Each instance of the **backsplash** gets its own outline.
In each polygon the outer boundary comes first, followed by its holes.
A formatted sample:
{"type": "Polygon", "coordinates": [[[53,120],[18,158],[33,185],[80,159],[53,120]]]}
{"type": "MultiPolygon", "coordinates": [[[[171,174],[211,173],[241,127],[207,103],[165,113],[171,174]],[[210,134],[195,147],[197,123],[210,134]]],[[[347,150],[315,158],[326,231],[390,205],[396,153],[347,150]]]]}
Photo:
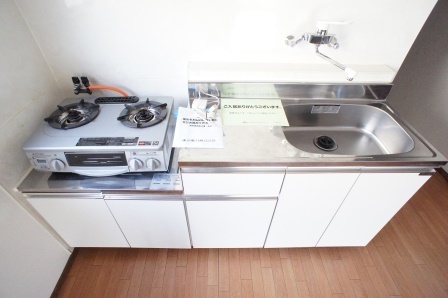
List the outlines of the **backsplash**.
{"type": "Polygon", "coordinates": [[[288,63],[330,65],[315,55],[313,45],[301,44],[293,48],[286,46],[283,41],[287,35],[295,35],[316,31],[316,20],[353,21],[348,25],[330,25],[329,33],[335,34],[341,47],[336,50],[321,46],[322,52],[345,64],[385,65],[396,72],[437,0],[360,1],[352,0],[330,1],[299,1],[285,0],[277,1],[235,0],[210,2],[205,0],[184,1],[180,0],[162,1],[76,0],[49,0],[45,1],[17,0],[18,5],[52,69],[65,97],[73,95],[70,76],[88,75],[92,82],[118,86],[130,94],[141,95],[171,95],[178,101],[187,101],[187,64],[192,61],[215,62],[288,63]]]}

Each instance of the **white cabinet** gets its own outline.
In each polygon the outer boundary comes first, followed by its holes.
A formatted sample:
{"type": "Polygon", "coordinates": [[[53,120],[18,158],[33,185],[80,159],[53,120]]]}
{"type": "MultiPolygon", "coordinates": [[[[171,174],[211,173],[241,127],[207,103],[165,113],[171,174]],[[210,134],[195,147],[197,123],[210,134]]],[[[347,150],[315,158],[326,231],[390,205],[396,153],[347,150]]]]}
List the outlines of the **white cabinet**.
{"type": "Polygon", "coordinates": [[[194,248],[240,248],[263,247],[275,207],[277,197],[267,198],[212,198],[188,197],[186,202],[192,240],[192,244],[194,248]]]}
{"type": "Polygon", "coordinates": [[[430,177],[415,172],[405,173],[376,173],[358,169],[354,172],[323,172],[319,170],[288,169],[286,175],[284,171],[260,172],[252,171],[233,173],[182,173],[184,178],[185,197],[179,194],[167,195],[117,194],[104,196],[100,193],[29,194],[28,201],[71,247],[130,247],[167,248],[226,248],[272,247],[355,246],[365,246],[430,177]]]}
{"type": "Polygon", "coordinates": [[[414,194],[429,178],[429,176],[423,176],[418,173],[362,173],[341,206],[320,240],[317,246],[365,246],[414,194]]]}
{"type": "Polygon", "coordinates": [[[360,173],[313,173],[287,172],[284,181],[267,239],[265,247],[312,247],[316,245],[336,212],[358,177],[360,173]]]}
{"type": "Polygon", "coordinates": [[[28,201],[54,229],[71,247],[129,247],[129,245],[106,204],[101,194],[96,194],[92,195],[80,194],[75,195],[71,194],[50,194],[39,196],[29,196],[28,201]]]}
{"type": "Polygon", "coordinates": [[[110,209],[122,230],[131,247],[160,248],[191,248],[184,204],[181,196],[176,200],[167,195],[159,196],[152,195],[144,197],[128,199],[113,199],[109,196],[104,197],[110,209]]]}
{"type": "Polygon", "coordinates": [[[233,168],[228,171],[224,168],[193,168],[182,168],[181,171],[192,243],[194,248],[238,248],[263,247],[284,177],[285,168],[233,168]]]}

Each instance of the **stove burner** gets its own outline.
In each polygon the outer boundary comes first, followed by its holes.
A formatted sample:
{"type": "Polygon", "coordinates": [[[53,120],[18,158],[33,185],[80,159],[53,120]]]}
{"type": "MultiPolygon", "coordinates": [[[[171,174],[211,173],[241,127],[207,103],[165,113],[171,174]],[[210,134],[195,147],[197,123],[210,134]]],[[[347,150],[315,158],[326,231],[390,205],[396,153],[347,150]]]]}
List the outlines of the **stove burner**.
{"type": "Polygon", "coordinates": [[[66,118],[66,122],[69,123],[74,123],[82,121],[84,118],[81,112],[77,110],[70,110],[66,118]]]}
{"type": "Polygon", "coordinates": [[[83,98],[80,102],[63,106],[57,106],[58,110],[54,111],[50,116],[44,119],[44,121],[48,122],[51,127],[58,129],[70,129],[82,126],[88,123],[97,117],[99,113],[99,105],[84,102],[83,98]]]}
{"type": "Polygon", "coordinates": [[[137,123],[146,122],[150,121],[154,118],[154,114],[153,114],[149,111],[145,109],[142,109],[137,112],[137,113],[133,115],[133,120],[137,123]]]}
{"type": "Polygon", "coordinates": [[[135,128],[144,128],[148,127],[153,126],[163,121],[167,114],[167,104],[163,104],[147,99],[145,103],[140,103],[132,105],[130,104],[125,104],[126,108],[122,111],[117,119],[124,125],[128,127],[135,128]]]}

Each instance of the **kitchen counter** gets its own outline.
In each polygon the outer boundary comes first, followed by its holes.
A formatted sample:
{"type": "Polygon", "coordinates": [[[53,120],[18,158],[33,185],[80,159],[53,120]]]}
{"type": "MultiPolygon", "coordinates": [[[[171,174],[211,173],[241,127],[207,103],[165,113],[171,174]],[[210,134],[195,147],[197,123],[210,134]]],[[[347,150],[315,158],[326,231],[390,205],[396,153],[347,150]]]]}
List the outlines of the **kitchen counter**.
{"type": "MultiPolygon", "coordinates": [[[[390,116],[393,122],[397,122],[414,143],[414,148],[409,152],[393,154],[363,155],[346,155],[322,153],[310,153],[299,149],[288,142],[280,126],[223,126],[224,138],[224,149],[181,149],[179,155],[179,167],[195,166],[210,167],[263,167],[267,166],[284,167],[345,167],[349,166],[360,167],[426,167],[433,168],[443,166],[447,162],[444,156],[431,145],[389,106],[386,99],[393,85],[349,84],[312,84],[280,83],[245,83],[189,82],[190,102],[199,97],[204,98],[203,88],[214,96],[218,95],[224,99],[274,99],[281,100],[283,106],[304,104],[311,105],[370,105],[390,116]]],[[[366,126],[370,127],[382,121],[374,119],[366,126]]],[[[393,133],[385,138],[393,143],[393,133]]],[[[370,116],[355,114],[360,119],[370,116]]],[[[386,126],[385,130],[389,129],[393,131],[394,127],[386,126]]]]}

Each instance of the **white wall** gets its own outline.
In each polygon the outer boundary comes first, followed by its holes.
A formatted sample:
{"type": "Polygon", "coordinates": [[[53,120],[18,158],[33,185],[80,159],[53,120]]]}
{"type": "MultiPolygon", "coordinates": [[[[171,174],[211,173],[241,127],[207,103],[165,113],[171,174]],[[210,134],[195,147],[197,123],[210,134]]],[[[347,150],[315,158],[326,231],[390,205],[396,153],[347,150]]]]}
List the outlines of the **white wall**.
{"type": "MultiPolygon", "coordinates": [[[[416,129],[448,159],[448,136],[447,132],[448,124],[448,20],[447,16],[448,8],[448,0],[439,0],[417,38],[395,79],[394,86],[388,99],[391,105],[416,129]]],[[[448,165],[443,168],[448,172],[448,165]]]]}
{"type": "Polygon", "coordinates": [[[61,94],[54,79],[21,14],[13,0],[1,0],[0,5],[0,103],[0,179],[0,297],[49,297],[61,273],[70,254],[53,236],[25,211],[26,206],[23,198],[14,187],[30,168],[29,162],[21,149],[22,144],[45,115],[53,109],[53,105],[60,100],[61,94]],[[23,205],[16,203],[20,201],[23,205]]]}
{"type": "Polygon", "coordinates": [[[314,47],[304,44],[291,49],[284,44],[284,37],[290,34],[296,35],[315,31],[317,19],[353,21],[351,25],[330,27],[331,32],[335,33],[342,47],[336,51],[325,47],[322,51],[345,64],[384,64],[397,71],[419,31],[437,0],[392,1],[382,0],[368,1],[346,0],[335,1],[327,0],[234,0],[220,1],[200,0],[132,1],[108,0],[48,0],[44,1],[16,0],[52,69],[62,89],[64,96],[73,96],[70,76],[85,74],[98,83],[116,85],[136,95],[172,95],[177,100],[185,100],[187,96],[187,65],[189,61],[289,63],[327,64],[314,54],[314,47]]]}

